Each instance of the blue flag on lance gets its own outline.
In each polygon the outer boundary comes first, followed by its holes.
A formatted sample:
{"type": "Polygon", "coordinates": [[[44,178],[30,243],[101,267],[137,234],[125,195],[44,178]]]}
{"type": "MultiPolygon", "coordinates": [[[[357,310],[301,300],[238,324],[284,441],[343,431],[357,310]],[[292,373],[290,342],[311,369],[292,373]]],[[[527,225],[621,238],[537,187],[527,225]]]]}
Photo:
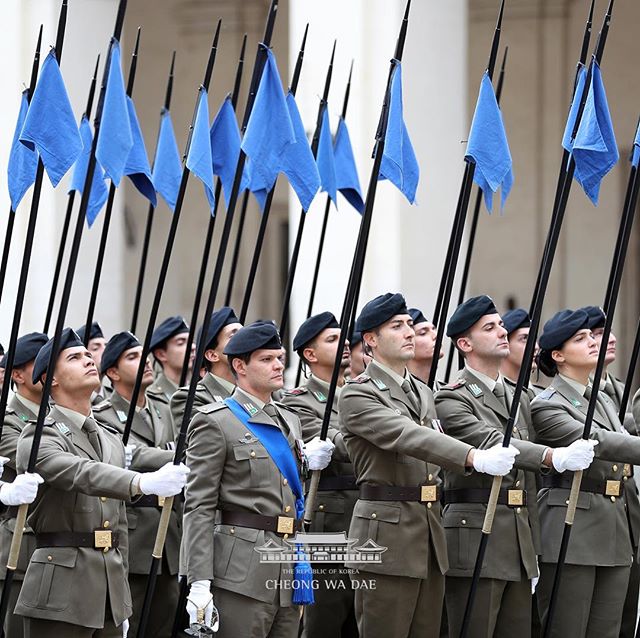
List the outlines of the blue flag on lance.
{"type": "Polygon", "coordinates": [[[493,195],[501,186],[501,208],[505,203],[513,184],[512,160],[502,116],[489,75],[485,72],[481,84],[470,132],[465,158],[472,160],[475,164],[475,169],[473,181],[482,189],[487,209],[491,212],[493,195]]]}
{"type": "Polygon", "coordinates": [[[336,187],[353,207],[360,213],[364,213],[364,206],[359,179],[347,126],[343,118],[340,118],[335,138],[334,148],[336,183],[336,187]]]}
{"type": "Polygon", "coordinates": [[[640,121],[639,121],[635,136],[631,158],[631,162],[634,167],[638,168],[640,161],[640,121]]]}
{"type": "Polygon", "coordinates": [[[594,61],[592,65],[591,81],[584,109],[573,144],[572,154],[575,162],[575,177],[593,204],[597,205],[601,181],[617,162],[619,158],[619,154],[599,65],[594,61]]]}
{"type": "MultiPolygon", "coordinates": [[[[70,188],[69,192],[76,191],[82,194],[86,179],[93,138],[90,124],[86,115],[83,115],[80,126],[80,133],[83,144],[83,150],[75,164],[70,188]]],[[[86,213],[87,224],[91,227],[108,198],[108,188],[105,182],[104,170],[96,160],[89,201],[86,213]]]]}
{"type": "Polygon", "coordinates": [[[182,169],[180,156],[176,141],[170,113],[167,109],[162,109],[161,120],[152,173],[152,179],[156,192],[162,196],[169,207],[173,211],[175,207],[182,175],[182,169]]]}
{"type": "Polygon", "coordinates": [[[35,181],[38,159],[36,152],[19,141],[20,136],[29,106],[28,99],[28,90],[24,90],[22,94],[19,112],[9,157],[8,168],[8,186],[12,210],[16,211],[21,200],[26,192],[35,181]]]}
{"type": "Polygon", "coordinates": [[[394,68],[391,86],[389,111],[383,155],[380,170],[380,179],[388,179],[402,192],[411,204],[415,203],[415,199],[419,178],[419,167],[403,117],[402,79],[401,64],[398,60],[393,60],[394,68]]]}
{"type": "Polygon", "coordinates": [[[106,175],[110,179],[118,186],[122,178],[130,151],[133,145],[133,139],[127,103],[127,99],[121,67],[120,54],[120,45],[117,40],[112,39],[108,78],[96,151],[96,158],[102,166],[106,175]]]}
{"type": "Polygon", "coordinates": [[[124,174],[129,177],[139,192],[148,199],[151,204],[155,207],[157,204],[156,192],[152,181],[151,170],[142,134],[136,112],[135,106],[131,98],[127,96],[127,104],[129,120],[132,135],[133,143],[128,156],[124,170],[124,174]]]}
{"type": "Polygon", "coordinates": [[[317,155],[317,163],[321,186],[321,190],[327,193],[337,207],[337,193],[336,174],[335,159],[328,112],[328,106],[325,106],[322,119],[317,155]]]}
{"type": "Polygon", "coordinates": [[[570,153],[572,151],[573,143],[573,134],[582,96],[584,90],[587,72],[585,67],[581,64],[578,74],[575,90],[565,128],[562,143],[563,148],[570,153]]]}
{"type": "Polygon", "coordinates": [[[43,63],[38,82],[29,106],[20,137],[20,141],[32,150],[37,150],[54,188],[75,162],[82,150],[82,143],[68,96],[53,48],[43,63]]]}
{"type": "Polygon", "coordinates": [[[186,162],[186,167],[202,181],[212,215],[214,210],[215,200],[213,189],[213,171],[211,145],[209,130],[208,96],[205,88],[201,86],[198,104],[196,118],[186,162]]]}

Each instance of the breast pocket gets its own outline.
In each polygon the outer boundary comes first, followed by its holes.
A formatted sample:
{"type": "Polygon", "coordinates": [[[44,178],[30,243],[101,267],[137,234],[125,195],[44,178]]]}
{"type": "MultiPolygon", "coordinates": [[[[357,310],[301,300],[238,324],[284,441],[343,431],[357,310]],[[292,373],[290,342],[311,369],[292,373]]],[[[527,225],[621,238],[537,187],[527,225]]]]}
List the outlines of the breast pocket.
{"type": "Polygon", "coordinates": [[[35,551],[32,557],[21,592],[21,602],[26,606],[39,609],[54,611],[64,611],[70,604],[74,572],[78,552],[77,548],[42,548],[35,551]]]}
{"type": "Polygon", "coordinates": [[[239,462],[240,466],[245,468],[245,474],[250,475],[250,485],[253,487],[263,487],[269,483],[269,455],[263,446],[259,444],[241,444],[233,447],[234,456],[235,460],[239,462]]]}

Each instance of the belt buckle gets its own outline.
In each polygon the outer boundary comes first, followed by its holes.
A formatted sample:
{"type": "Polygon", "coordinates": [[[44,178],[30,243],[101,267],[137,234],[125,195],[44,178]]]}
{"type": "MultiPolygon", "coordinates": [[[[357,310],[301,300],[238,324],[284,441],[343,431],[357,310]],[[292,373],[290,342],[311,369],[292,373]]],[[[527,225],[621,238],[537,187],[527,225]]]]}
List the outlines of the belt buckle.
{"type": "Polygon", "coordinates": [[[162,508],[164,505],[166,498],[162,496],[157,496],[158,503],[158,507],[162,508]]]}
{"type": "Polygon", "coordinates": [[[277,533],[282,534],[294,534],[294,523],[295,519],[291,517],[279,516],[277,518],[277,533]]]}
{"type": "Polygon", "coordinates": [[[94,548],[97,549],[107,550],[112,548],[112,530],[94,530],[94,548]]]}
{"type": "Polygon", "coordinates": [[[422,485],[421,488],[420,502],[435,502],[437,499],[437,487],[434,485],[422,485]]]}
{"type": "Polygon", "coordinates": [[[616,496],[616,497],[620,496],[620,481],[616,480],[607,480],[606,483],[605,495],[608,496],[616,496]]]}
{"type": "Polygon", "coordinates": [[[508,489],[508,505],[511,506],[519,507],[523,506],[524,502],[523,494],[523,490],[516,490],[508,489]]]}

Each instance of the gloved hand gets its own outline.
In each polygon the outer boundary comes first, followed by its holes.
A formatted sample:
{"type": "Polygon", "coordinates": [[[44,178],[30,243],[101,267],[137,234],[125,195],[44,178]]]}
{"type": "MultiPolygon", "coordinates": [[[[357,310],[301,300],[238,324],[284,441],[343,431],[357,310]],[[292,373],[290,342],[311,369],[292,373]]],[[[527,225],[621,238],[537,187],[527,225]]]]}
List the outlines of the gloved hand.
{"type": "Polygon", "coordinates": [[[134,452],[136,448],[136,444],[126,444],[125,447],[125,469],[129,469],[131,465],[134,452]]]}
{"type": "Polygon", "coordinates": [[[511,470],[515,460],[515,456],[519,454],[519,450],[511,445],[507,449],[500,444],[488,449],[474,449],[473,466],[476,471],[496,476],[503,476],[508,474],[511,470]]]}
{"type": "Polygon", "coordinates": [[[43,483],[44,479],[37,473],[18,474],[12,483],[2,483],[0,487],[0,501],[6,505],[11,506],[15,506],[32,503],[36,497],[39,484],[43,483]]]}
{"type": "Polygon", "coordinates": [[[333,451],[335,447],[331,441],[327,440],[322,440],[318,437],[316,437],[304,445],[304,452],[307,458],[308,464],[310,470],[321,470],[327,467],[330,462],[333,451]]]}
{"type": "Polygon", "coordinates": [[[191,585],[187,599],[186,609],[188,613],[190,625],[198,624],[210,627],[216,633],[219,629],[219,614],[213,602],[213,597],[210,590],[211,584],[209,580],[194,581],[191,585]]]}
{"type": "Polygon", "coordinates": [[[123,621],[122,628],[122,632],[123,638],[127,638],[127,636],[129,629],[129,621],[130,620],[126,619],[123,621]]]}
{"type": "Polygon", "coordinates": [[[171,462],[169,462],[156,471],[148,473],[144,473],[140,475],[139,487],[143,494],[154,494],[163,497],[168,497],[173,496],[179,493],[186,483],[187,475],[190,471],[185,464],[175,465],[171,462]]]}
{"type": "Polygon", "coordinates": [[[8,457],[0,456],[0,475],[2,474],[4,466],[10,459],[8,457]]]}
{"type": "Polygon", "coordinates": [[[552,453],[552,464],[554,469],[558,472],[583,470],[589,467],[593,460],[594,456],[594,448],[599,442],[595,440],[589,440],[579,439],[567,447],[555,448],[552,453]]]}

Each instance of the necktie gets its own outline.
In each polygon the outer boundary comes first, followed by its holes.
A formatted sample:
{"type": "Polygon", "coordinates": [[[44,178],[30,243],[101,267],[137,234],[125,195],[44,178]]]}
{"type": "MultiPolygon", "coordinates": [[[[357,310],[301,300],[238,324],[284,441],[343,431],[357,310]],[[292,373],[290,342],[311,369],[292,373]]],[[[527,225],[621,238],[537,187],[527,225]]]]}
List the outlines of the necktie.
{"type": "Polygon", "coordinates": [[[99,458],[102,458],[102,453],[100,441],[98,432],[98,428],[95,422],[91,417],[87,417],[83,425],[83,429],[87,435],[88,439],[95,451],[99,458]]]}
{"type": "Polygon", "coordinates": [[[510,411],[510,407],[507,398],[506,391],[504,385],[500,380],[495,385],[493,393],[507,409],[507,411],[510,411]]]}
{"type": "Polygon", "coordinates": [[[413,408],[418,415],[419,412],[418,402],[409,379],[405,378],[402,383],[401,386],[403,390],[406,394],[413,408]]]}

